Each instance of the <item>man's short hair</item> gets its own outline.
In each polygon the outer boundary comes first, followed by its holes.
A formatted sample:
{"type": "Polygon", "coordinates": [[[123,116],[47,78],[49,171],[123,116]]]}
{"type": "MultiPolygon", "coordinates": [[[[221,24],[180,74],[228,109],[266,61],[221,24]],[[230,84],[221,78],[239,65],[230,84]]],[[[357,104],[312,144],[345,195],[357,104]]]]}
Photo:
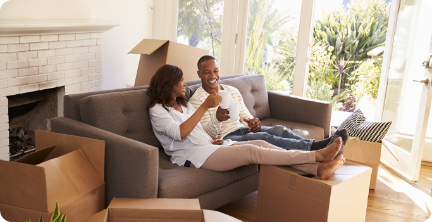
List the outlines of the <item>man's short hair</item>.
{"type": "Polygon", "coordinates": [[[201,57],[198,61],[197,66],[199,70],[200,68],[201,63],[209,60],[215,60],[217,63],[217,59],[210,55],[205,55],[201,57]]]}

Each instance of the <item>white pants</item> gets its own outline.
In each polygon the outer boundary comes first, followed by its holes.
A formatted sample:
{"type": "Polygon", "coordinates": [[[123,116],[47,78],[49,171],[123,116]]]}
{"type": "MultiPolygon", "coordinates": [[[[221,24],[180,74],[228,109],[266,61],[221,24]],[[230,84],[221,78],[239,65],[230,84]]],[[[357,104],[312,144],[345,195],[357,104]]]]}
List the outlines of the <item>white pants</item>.
{"type": "Polygon", "coordinates": [[[310,174],[317,175],[318,163],[316,162],[315,151],[286,150],[273,145],[261,140],[253,140],[255,141],[237,142],[230,146],[222,146],[207,158],[201,168],[217,171],[226,171],[245,165],[252,164],[275,165],[289,165],[294,168],[301,170],[310,174]]]}

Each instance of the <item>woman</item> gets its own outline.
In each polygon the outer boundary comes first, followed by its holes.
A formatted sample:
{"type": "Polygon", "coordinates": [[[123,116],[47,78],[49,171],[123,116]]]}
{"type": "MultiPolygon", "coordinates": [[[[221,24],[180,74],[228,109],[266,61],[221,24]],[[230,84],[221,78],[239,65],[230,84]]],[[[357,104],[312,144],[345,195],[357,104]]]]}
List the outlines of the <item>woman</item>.
{"type": "Polygon", "coordinates": [[[218,106],[222,98],[217,94],[210,95],[196,111],[186,100],[185,91],[186,86],[181,69],[173,65],[165,65],[158,69],[152,78],[147,93],[151,99],[149,112],[154,133],[161,143],[167,155],[171,156],[171,163],[181,166],[192,167],[218,171],[227,171],[248,164],[287,165],[318,176],[324,180],[328,179],[345,161],[342,154],[334,158],[340,149],[342,142],[340,137],[326,148],[316,151],[285,150],[260,140],[243,142],[234,142],[230,140],[223,140],[218,136],[211,138],[204,130],[199,122],[201,118],[207,109],[218,106]]]}

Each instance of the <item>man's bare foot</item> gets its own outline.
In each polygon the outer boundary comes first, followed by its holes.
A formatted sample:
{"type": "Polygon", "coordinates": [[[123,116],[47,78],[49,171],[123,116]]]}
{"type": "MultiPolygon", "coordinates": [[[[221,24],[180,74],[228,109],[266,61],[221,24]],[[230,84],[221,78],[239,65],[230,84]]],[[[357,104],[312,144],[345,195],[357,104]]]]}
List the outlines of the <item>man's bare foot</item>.
{"type": "Polygon", "coordinates": [[[333,159],[339,151],[341,147],[342,141],[343,140],[339,137],[337,140],[327,147],[320,150],[316,151],[316,162],[322,162],[329,161],[333,160],[333,159]]]}
{"type": "Polygon", "coordinates": [[[345,157],[344,159],[343,155],[341,155],[331,161],[319,163],[318,168],[318,176],[319,176],[321,180],[327,180],[333,175],[335,171],[341,167],[344,163],[345,161],[345,157]]]}

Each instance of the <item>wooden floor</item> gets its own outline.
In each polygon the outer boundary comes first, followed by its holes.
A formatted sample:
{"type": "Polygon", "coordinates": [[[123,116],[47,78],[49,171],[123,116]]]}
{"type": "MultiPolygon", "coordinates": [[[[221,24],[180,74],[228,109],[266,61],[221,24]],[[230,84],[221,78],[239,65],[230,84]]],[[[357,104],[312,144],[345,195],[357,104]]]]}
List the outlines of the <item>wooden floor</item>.
{"type": "MultiPolygon", "coordinates": [[[[386,221],[391,222],[426,221],[431,217],[432,201],[431,195],[432,187],[432,165],[422,165],[420,175],[419,181],[415,183],[410,181],[403,180],[386,168],[382,166],[380,167],[376,190],[370,190],[366,215],[366,221],[371,222],[382,222],[386,221]]],[[[238,200],[217,209],[219,211],[232,216],[246,222],[254,222],[257,205],[258,190],[238,200]]]]}

